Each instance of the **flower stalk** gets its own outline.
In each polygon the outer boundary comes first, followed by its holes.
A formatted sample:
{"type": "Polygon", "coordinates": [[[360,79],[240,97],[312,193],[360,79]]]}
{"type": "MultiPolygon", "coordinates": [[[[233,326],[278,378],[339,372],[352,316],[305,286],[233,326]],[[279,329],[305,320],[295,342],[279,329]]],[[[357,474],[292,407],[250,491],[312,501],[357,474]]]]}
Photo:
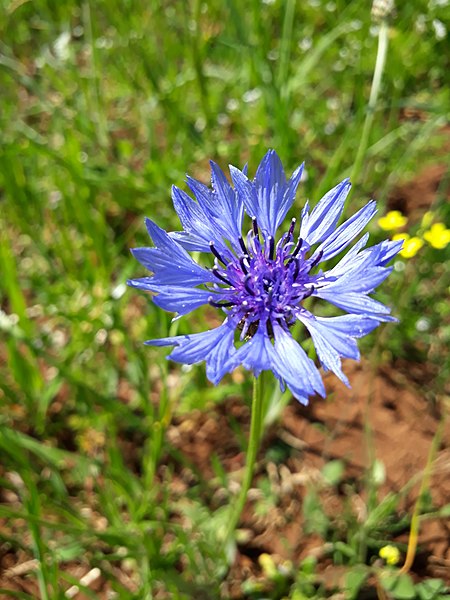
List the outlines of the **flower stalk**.
{"type": "Polygon", "coordinates": [[[263,430],[264,417],[263,412],[263,388],[262,381],[263,377],[262,374],[258,377],[254,377],[253,388],[250,431],[246,459],[244,477],[239,495],[232,509],[226,532],[225,539],[226,543],[230,542],[238,524],[247,499],[248,492],[250,488],[255,468],[257,455],[259,448],[263,430]]]}
{"type": "Polygon", "coordinates": [[[367,110],[360,141],[351,176],[351,180],[355,183],[358,183],[360,173],[363,161],[364,160],[373,123],[381,82],[386,60],[388,45],[388,27],[387,18],[382,18],[379,28],[377,55],[367,110]]]}
{"type": "Polygon", "coordinates": [[[446,418],[445,412],[433,438],[417,499],[415,504],[411,521],[409,537],[405,561],[400,571],[401,575],[408,573],[412,566],[415,558],[418,542],[420,527],[420,514],[422,507],[425,494],[430,487],[430,482],[433,469],[433,464],[440,446],[444,429],[446,418]]]}

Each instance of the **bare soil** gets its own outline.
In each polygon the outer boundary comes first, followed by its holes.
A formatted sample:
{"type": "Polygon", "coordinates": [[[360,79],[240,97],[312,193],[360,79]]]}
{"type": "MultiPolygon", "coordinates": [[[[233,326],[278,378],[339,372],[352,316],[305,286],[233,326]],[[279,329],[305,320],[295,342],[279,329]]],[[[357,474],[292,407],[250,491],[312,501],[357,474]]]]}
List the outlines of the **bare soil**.
{"type": "MultiPolygon", "coordinates": [[[[317,494],[323,510],[338,531],[340,527],[345,540],[345,523],[351,513],[356,525],[365,521],[367,516],[367,486],[368,468],[374,459],[384,466],[385,476],[377,488],[378,503],[390,493],[402,493],[390,527],[400,526],[394,538],[406,546],[409,531],[407,515],[411,515],[435,434],[442,419],[440,405],[432,405],[398,368],[384,366],[376,374],[367,361],[357,365],[348,363],[345,368],[353,388],[348,389],[332,376],[326,377],[327,400],[314,399],[307,408],[292,400],[284,412],[280,423],[267,433],[261,452],[253,489],[241,523],[247,534],[247,541],[239,547],[239,556],[235,567],[230,574],[230,596],[240,598],[237,583],[251,574],[256,577],[261,574],[257,558],[264,553],[271,555],[278,564],[290,559],[295,565],[308,556],[316,556],[327,581],[334,585],[341,570],[332,568],[329,556],[329,545],[318,532],[305,533],[304,501],[307,494],[313,489],[317,494]],[[269,477],[275,504],[263,517],[255,508],[262,495],[257,486],[259,477],[269,477]],[[342,461],[345,466],[343,478],[337,489],[327,484],[321,472],[330,459],[342,461]],[[267,459],[266,449],[275,446],[289,447],[289,458],[278,465],[267,459]]],[[[213,474],[210,457],[215,452],[230,470],[244,468],[244,455],[236,453],[236,441],[229,424],[230,416],[247,426],[249,417],[248,410],[235,401],[231,400],[213,413],[193,413],[179,421],[171,440],[190,458],[196,470],[208,478],[213,474]]],[[[450,584],[450,523],[444,519],[428,518],[421,523],[419,547],[411,572],[415,578],[440,577],[450,584]]],[[[430,510],[441,508],[450,501],[450,421],[445,426],[432,470],[430,510]]],[[[376,554],[367,558],[371,562],[376,559],[376,554]]]]}

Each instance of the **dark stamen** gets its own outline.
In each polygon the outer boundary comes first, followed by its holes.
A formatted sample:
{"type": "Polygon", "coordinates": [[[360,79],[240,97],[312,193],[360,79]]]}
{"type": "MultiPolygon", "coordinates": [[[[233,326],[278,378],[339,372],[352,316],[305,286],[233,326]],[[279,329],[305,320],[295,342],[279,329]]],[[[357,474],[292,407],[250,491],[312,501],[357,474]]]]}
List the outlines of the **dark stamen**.
{"type": "Polygon", "coordinates": [[[238,240],[241,248],[243,252],[243,253],[248,255],[248,251],[245,244],[244,240],[241,235],[238,240]]]}
{"type": "Polygon", "coordinates": [[[294,259],[291,260],[295,260],[295,265],[293,275],[293,281],[295,281],[298,275],[300,267],[300,259],[298,258],[294,259]]]}
{"type": "Polygon", "coordinates": [[[302,301],[309,297],[313,294],[315,290],[315,286],[313,285],[306,293],[303,297],[302,301]]]}
{"type": "Polygon", "coordinates": [[[252,227],[254,235],[254,236],[259,238],[259,230],[256,217],[252,217],[252,227]]]}
{"type": "Polygon", "coordinates": [[[211,251],[218,260],[225,266],[227,266],[227,264],[221,255],[217,250],[214,245],[214,242],[212,241],[211,240],[209,244],[211,251]]]}
{"type": "Polygon", "coordinates": [[[297,244],[294,249],[292,253],[292,256],[295,257],[299,252],[301,248],[303,243],[303,239],[299,237],[297,244]]]}
{"type": "Polygon", "coordinates": [[[248,269],[246,264],[245,263],[246,260],[248,264],[249,255],[243,255],[239,257],[239,262],[242,270],[244,274],[248,274],[248,269]]]}
{"type": "Polygon", "coordinates": [[[324,253],[322,249],[318,254],[317,256],[313,261],[310,266],[310,269],[314,268],[321,260],[324,253]]]}
{"type": "Polygon", "coordinates": [[[274,256],[274,248],[275,250],[274,238],[271,236],[268,237],[269,249],[269,260],[273,260],[274,256]]]}
{"type": "Polygon", "coordinates": [[[213,267],[211,270],[214,275],[220,280],[229,285],[232,286],[232,284],[225,276],[221,274],[217,268],[218,267],[213,267]]]}
{"type": "Polygon", "coordinates": [[[303,239],[299,237],[298,241],[292,253],[288,258],[286,265],[288,265],[295,259],[301,248],[303,243],[303,239]]]}
{"type": "Polygon", "coordinates": [[[296,223],[296,218],[294,218],[291,220],[291,224],[288,231],[288,238],[289,240],[291,236],[292,237],[295,227],[296,223]]]}
{"type": "Polygon", "coordinates": [[[214,301],[212,295],[210,298],[209,296],[208,302],[210,305],[219,308],[230,307],[234,305],[234,303],[232,302],[216,302],[214,301]]]}
{"type": "Polygon", "coordinates": [[[249,294],[254,295],[254,291],[252,289],[249,284],[251,277],[251,275],[247,275],[244,280],[244,286],[247,291],[249,294]]]}

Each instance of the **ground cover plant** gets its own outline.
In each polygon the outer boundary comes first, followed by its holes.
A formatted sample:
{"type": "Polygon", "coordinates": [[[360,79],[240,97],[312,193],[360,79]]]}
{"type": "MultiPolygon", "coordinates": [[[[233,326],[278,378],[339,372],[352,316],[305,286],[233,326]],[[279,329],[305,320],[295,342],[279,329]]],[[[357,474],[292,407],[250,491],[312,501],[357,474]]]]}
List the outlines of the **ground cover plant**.
{"type": "MultiPolygon", "coordinates": [[[[0,597],[25,598],[443,598],[450,594],[448,403],[449,389],[449,118],[447,2],[417,0],[399,5],[333,1],[169,2],[10,0],[1,5],[0,80],[1,85],[0,354],[0,597]],[[204,367],[168,363],[164,349],[145,347],[142,341],[208,330],[222,323],[216,307],[208,306],[175,321],[142,294],[125,286],[128,279],[147,276],[130,254],[130,248],[149,245],[142,217],[150,216],[166,231],[180,230],[169,194],[172,183],[183,190],[186,171],[208,185],[210,158],[226,172],[228,164],[247,166],[252,177],[268,148],[274,148],[290,175],[303,159],[307,162],[291,213],[298,217],[307,197],[312,206],[339,181],[350,176],[353,186],[344,210],[347,219],[375,197],[379,211],[367,228],[372,246],[387,238],[405,240],[390,276],[375,295],[400,322],[384,324],[360,342],[362,362],[346,361],[342,367],[352,386],[350,391],[332,375],[325,375],[326,398],[313,397],[305,408],[267,374],[262,384],[266,420],[251,487],[230,548],[221,535],[242,482],[249,429],[252,382],[245,370],[232,371],[216,388],[207,379],[204,367]]],[[[311,298],[307,300],[322,319],[337,315],[311,298]]],[[[299,333],[310,360],[318,361],[305,330],[299,333]]]]}

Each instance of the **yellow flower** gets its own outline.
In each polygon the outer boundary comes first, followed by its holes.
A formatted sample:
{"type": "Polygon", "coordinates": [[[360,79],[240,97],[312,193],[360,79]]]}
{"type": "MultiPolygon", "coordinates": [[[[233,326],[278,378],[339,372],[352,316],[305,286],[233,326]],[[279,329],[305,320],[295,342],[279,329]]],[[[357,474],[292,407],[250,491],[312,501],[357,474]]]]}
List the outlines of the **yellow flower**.
{"type": "Polygon", "coordinates": [[[423,237],[433,248],[440,249],[444,249],[450,242],[450,229],[447,229],[443,223],[438,222],[432,225],[430,229],[424,233],[423,237]]]}
{"type": "Polygon", "coordinates": [[[383,230],[388,231],[399,229],[405,226],[408,220],[399,210],[389,211],[384,217],[382,217],[378,220],[378,224],[383,230]]]}
{"type": "Polygon", "coordinates": [[[278,575],[278,571],[274,561],[270,555],[266,553],[263,553],[259,556],[258,561],[266,577],[273,579],[278,575]]]}
{"type": "Polygon", "coordinates": [[[410,237],[408,233],[395,234],[392,239],[395,240],[403,239],[404,243],[403,247],[399,253],[402,257],[406,258],[410,258],[414,257],[424,244],[423,240],[416,236],[410,237]]]}
{"type": "Polygon", "coordinates": [[[400,553],[397,547],[390,545],[386,545],[380,549],[379,554],[380,557],[385,560],[388,565],[394,565],[398,563],[400,559],[400,553]]]}

